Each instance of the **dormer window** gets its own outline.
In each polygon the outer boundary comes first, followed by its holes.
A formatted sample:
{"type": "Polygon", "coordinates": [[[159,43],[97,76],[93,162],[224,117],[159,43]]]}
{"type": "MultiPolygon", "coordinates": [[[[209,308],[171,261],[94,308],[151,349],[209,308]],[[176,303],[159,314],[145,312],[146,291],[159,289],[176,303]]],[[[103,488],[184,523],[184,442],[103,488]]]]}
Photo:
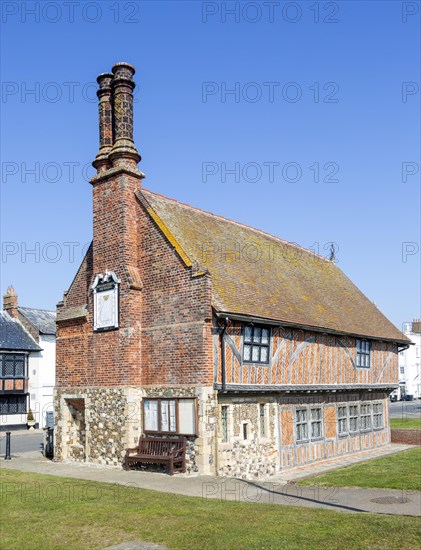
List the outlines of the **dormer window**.
{"type": "Polygon", "coordinates": [[[244,325],[243,361],[249,363],[260,363],[269,364],[270,333],[270,328],[262,326],[252,325],[244,325]]]}
{"type": "Polygon", "coordinates": [[[370,368],[370,356],[371,346],[369,340],[357,340],[356,345],[356,366],[359,368],[370,368]]]}

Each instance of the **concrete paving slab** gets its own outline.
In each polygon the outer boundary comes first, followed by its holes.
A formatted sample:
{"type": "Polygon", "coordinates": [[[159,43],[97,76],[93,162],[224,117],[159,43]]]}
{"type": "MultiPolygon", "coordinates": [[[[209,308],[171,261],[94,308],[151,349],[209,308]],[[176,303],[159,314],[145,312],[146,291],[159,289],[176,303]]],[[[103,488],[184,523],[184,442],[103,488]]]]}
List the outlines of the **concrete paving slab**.
{"type": "MultiPolygon", "coordinates": [[[[373,513],[416,516],[421,516],[421,492],[383,489],[301,487],[284,479],[273,478],[257,481],[249,481],[232,478],[179,474],[172,476],[165,474],[142,471],[125,471],[120,468],[82,463],[52,462],[39,454],[35,456],[31,453],[23,453],[9,461],[0,460],[0,470],[9,469],[78,479],[90,482],[96,481],[131,487],[130,491],[120,492],[121,501],[132,498],[133,491],[146,489],[207,499],[209,498],[227,501],[290,505],[325,509],[353,513],[373,513]]],[[[396,453],[397,446],[391,446],[396,453]]],[[[343,465],[336,461],[336,467],[343,465]]]]}

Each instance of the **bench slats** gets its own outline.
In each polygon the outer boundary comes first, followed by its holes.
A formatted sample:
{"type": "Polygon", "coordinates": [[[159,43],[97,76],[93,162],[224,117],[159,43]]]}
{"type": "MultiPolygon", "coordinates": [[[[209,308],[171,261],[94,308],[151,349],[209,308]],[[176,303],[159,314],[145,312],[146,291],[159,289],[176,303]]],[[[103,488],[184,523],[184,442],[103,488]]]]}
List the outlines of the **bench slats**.
{"type": "Polygon", "coordinates": [[[124,465],[124,469],[127,470],[133,465],[137,463],[167,463],[169,467],[170,475],[173,475],[174,471],[178,471],[185,472],[186,468],[185,461],[185,454],[187,443],[186,437],[180,438],[139,437],[138,447],[126,449],[124,465]]]}

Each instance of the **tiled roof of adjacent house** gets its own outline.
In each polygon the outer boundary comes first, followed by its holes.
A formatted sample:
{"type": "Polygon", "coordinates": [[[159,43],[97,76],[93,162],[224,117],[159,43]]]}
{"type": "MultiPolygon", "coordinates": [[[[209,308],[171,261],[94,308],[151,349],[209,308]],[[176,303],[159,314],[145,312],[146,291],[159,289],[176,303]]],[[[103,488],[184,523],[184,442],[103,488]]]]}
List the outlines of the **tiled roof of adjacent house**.
{"type": "Polygon", "coordinates": [[[56,313],[52,311],[40,309],[23,307],[19,307],[18,309],[21,314],[42,334],[49,335],[55,335],[56,331],[56,313]]]}
{"type": "Polygon", "coordinates": [[[155,222],[173,246],[187,266],[192,265],[196,271],[208,271],[212,277],[213,305],[216,311],[277,321],[281,323],[310,327],[361,336],[404,342],[410,342],[350,280],[333,262],[295,244],[285,241],[259,230],[224,218],[142,189],[137,195],[155,222]]]}
{"type": "Polygon", "coordinates": [[[12,318],[6,311],[0,309],[0,349],[6,350],[31,351],[40,351],[41,349],[17,319],[12,318]]]}

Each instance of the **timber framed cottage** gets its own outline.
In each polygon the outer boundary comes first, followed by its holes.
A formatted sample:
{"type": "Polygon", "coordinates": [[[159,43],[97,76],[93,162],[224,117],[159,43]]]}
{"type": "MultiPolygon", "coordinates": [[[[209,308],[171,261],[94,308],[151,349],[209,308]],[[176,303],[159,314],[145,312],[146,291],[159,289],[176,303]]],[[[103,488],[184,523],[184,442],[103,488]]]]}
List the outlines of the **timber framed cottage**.
{"type": "Polygon", "coordinates": [[[91,181],[93,192],[93,242],[62,302],[58,303],[58,328],[55,403],[56,431],[55,458],[119,465],[123,462],[125,448],[134,446],[141,434],[160,436],[183,435],[188,437],[187,472],[248,478],[271,475],[281,470],[389,444],[388,396],[398,385],[398,352],[408,346],[409,340],[363,295],[332,261],[261,231],[181,203],[144,189],[137,165],[141,158],[133,142],[133,66],[119,62],[111,71],[98,77],[100,148],[93,165],[98,171],[91,181]]]}

